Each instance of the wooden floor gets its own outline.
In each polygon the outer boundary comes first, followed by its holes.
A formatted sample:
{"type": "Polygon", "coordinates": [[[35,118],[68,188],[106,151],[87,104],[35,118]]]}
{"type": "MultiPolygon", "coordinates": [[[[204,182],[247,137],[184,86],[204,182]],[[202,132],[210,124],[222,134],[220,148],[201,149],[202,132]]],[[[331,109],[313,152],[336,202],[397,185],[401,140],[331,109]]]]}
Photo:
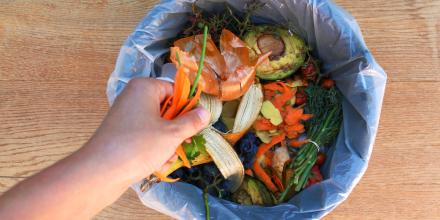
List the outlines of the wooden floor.
{"type": "MultiPolygon", "coordinates": [[[[157,1],[113,1],[107,0],[87,1],[12,0],[0,2],[0,193],[5,191],[14,184],[48,166],[79,148],[89,137],[98,125],[108,109],[105,93],[106,82],[113,68],[121,44],[137,23],[157,1]]],[[[328,215],[325,219],[440,219],[440,17],[440,0],[411,1],[407,0],[365,0],[361,1],[337,0],[336,2],[352,13],[359,23],[368,46],[377,60],[389,74],[378,135],[369,168],[360,183],[345,202],[328,215]]],[[[142,206],[132,191],[128,191],[115,203],[97,215],[95,219],[168,219],[168,217],[142,206]]]]}

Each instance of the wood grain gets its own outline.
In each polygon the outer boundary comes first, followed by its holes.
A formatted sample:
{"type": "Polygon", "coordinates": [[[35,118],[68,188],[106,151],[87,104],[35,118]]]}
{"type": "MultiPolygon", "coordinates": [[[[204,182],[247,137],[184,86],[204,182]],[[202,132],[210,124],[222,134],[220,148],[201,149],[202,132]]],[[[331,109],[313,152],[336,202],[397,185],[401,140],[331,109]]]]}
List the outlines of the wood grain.
{"type": "MultiPolygon", "coordinates": [[[[72,0],[55,2],[47,0],[30,1],[32,0],[17,1],[7,0],[0,3],[0,118],[0,193],[4,192],[16,183],[46,167],[76,150],[87,140],[97,127],[108,109],[105,93],[106,81],[113,68],[121,44],[137,23],[157,1],[135,1],[131,0],[117,1],[84,1],[72,0]]],[[[440,151],[440,116],[439,112],[440,94],[440,1],[431,0],[411,1],[393,0],[389,1],[373,0],[357,1],[337,0],[335,1],[352,13],[359,23],[368,46],[377,60],[387,72],[389,78],[384,101],[379,131],[369,167],[364,177],[345,202],[328,215],[325,219],[434,219],[440,217],[440,162],[438,158],[440,151]]],[[[116,202],[97,215],[95,219],[170,219],[163,215],[142,205],[130,189],[116,202]]]]}
{"type": "Polygon", "coordinates": [[[388,82],[403,81],[440,81],[440,1],[434,0],[411,1],[407,0],[397,0],[383,1],[379,0],[357,1],[335,0],[335,2],[346,9],[355,17],[361,28],[365,40],[369,48],[377,60],[389,75],[388,82]]]}
{"type": "Polygon", "coordinates": [[[0,168],[2,176],[27,177],[44,168],[56,161],[66,156],[80,147],[90,136],[98,126],[108,108],[105,95],[105,81],[76,83],[68,81],[57,82],[53,81],[16,81],[2,80],[0,84],[0,112],[5,113],[0,116],[0,145],[1,149],[0,156],[0,168]]]}

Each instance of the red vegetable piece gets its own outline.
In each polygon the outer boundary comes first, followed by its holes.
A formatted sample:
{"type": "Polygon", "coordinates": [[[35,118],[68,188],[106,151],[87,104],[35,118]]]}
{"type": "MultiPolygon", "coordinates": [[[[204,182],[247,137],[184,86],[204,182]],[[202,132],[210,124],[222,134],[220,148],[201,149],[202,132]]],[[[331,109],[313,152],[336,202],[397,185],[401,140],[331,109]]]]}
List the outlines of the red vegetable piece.
{"type": "Polygon", "coordinates": [[[304,91],[302,90],[298,90],[298,93],[297,91],[296,96],[295,105],[301,105],[305,103],[306,103],[307,99],[307,97],[304,91]]]}
{"type": "Polygon", "coordinates": [[[326,78],[327,79],[323,79],[321,83],[321,86],[327,89],[329,89],[333,87],[335,83],[334,80],[333,80],[326,78]]]}
{"type": "Polygon", "coordinates": [[[324,153],[320,152],[317,157],[317,159],[315,163],[315,164],[319,166],[323,165],[326,159],[326,155],[324,153]]]}

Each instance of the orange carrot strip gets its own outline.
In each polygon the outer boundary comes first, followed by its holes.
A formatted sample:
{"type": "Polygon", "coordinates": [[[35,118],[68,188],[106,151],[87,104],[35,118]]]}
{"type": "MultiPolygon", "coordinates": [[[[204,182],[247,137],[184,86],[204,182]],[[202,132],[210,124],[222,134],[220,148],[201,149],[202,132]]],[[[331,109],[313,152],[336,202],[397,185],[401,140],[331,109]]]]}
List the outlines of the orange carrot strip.
{"type": "Polygon", "coordinates": [[[289,145],[292,147],[299,147],[309,142],[309,140],[307,139],[303,140],[300,141],[296,140],[290,141],[289,145]]]}
{"type": "Polygon", "coordinates": [[[268,189],[275,193],[276,192],[278,191],[277,187],[275,186],[270,177],[264,170],[260,165],[258,161],[256,159],[253,165],[253,169],[257,177],[266,185],[268,189]]]}
{"type": "Polygon", "coordinates": [[[272,90],[264,90],[264,99],[267,100],[271,100],[276,94],[276,92],[272,90]]]}
{"type": "Polygon", "coordinates": [[[280,134],[272,137],[272,138],[270,143],[264,143],[259,146],[257,151],[256,156],[258,158],[260,157],[266,152],[273,146],[279,143],[283,140],[285,139],[285,137],[284,133],[282,133],[280,134]]]}
{"type": "Polygon", "coordinates": [[[163,175],[159,172],[154,172],[153,174],[163,182],[175,182],[179,180],[179,178],[175,179],[170,178],[163,175]]]}
{"type": "Polygon", "coordinates": [[[303,121],[311,119],[313,116],[312,114],[304,114],[301,116],[301,120],[303,120],[303,121]]]}
{"type": "Polygon", "coordinates": [[[186,75],[184,73],[182,77],[183,78],[182,82],[183,82],[179,100],[177,105],[177,109],[179,110],[183,108],[187,102],[189,95],[191,87],[191,85],[190,81],[186,75]]]}
{"type": "Polygon", "coordinates": [[[280,95],[276,96],[272,102],[276,108],[277,107],[281,112],[283,106],[285,105],[287,101],[288,101],[294,96],[294,92],[292,91],[290,87],[281,82],[276,82],[281,86],[283,90],[280,92],[282,92],[280,95]]]}
{"type": "Polygon", "coordinates": [[[185,107],[179,114],[179,116],[189,111],[197,104],[199,99],[201,95],[202,89],[203,88],[199,85],[197,88],[197,91],[194,97],[190,99],[189,103],[185,106],[185,107]]]}
{"type": "Polygon", "coordinates": [[[264,131],[276,129],[277,127],[272,124],[269,119],[263,118],[259,118],[261,119],[257,119],[254,123],[254,128],[257,130],[264,131]]]}
{"type": "Polygon", "coordinates": [[[183,85],[185,80],[184,77],[185,77],[184,68],[179,68],[176,73],[176,75],[174,84],[174,88],[173,97],[171,105],[165,112],[163,116],[165,119],[169,120],[173,119],[176,115],[178,111],[178,106],[182,92],[183,85]]]}
{"type": "Polygon", "coordinates": [[[299,133],[303,133],[304,131],[304,125],[299,123],[298,124],[290,125],[285,126],[284,129],[284,130],[288,132],[291,131],[295,131],[299,133]]]}
{"type": "Polygon", "coordinates": [[[272,175],[272,180],[273,178],[274,182],[280,191],[284,191],[284,187],[282,182],[280,178],[274,173],[272,175]]]}
{"type": "Polygon", "coordinates": [[[190,161],[189,161],[182,145],[179,145],[176,150],[176,153],[182,161],[184,166],[188,168],[192,168],[191,167],[190,161]]]}
{"type": "Polygon", "coordinates": [[[263,85],[263,87],[265,90],[269,90],[282,92],[284,89],[282,85],[281,86],[279,82],[271,82],[273,83],[268,83],[263,85]]]}
{"type": "Polygon", "coordinates": [[[272,165],[273,158],[274,154],[273,152],[267,152],[265,156],[265,162],[266,166],[267,166],[271,167],[272,165]]]}
{"type": "Polygon", "coordinates": [[[298,132],[294,131],[288,131],[286,135],[289,139],[298,138],[299,134],[298,136],[298,132]]]}
{"type": "MultiPolygon", "coordinates": [[[[170,120],[174,118],[179,115],[181,115],[192,109],[197,103],[202,91],[202,86],[198,86],[198,89],[196,94],[193,98],[189,99],[189,96],[191,84],[188,78],[184,72],[184,68],[179,68],[176,74],[174,86],[174,91],[173,95],[167,98],[164,103],[160,111],[163,118],[170,120]]],[[[187,157],[186,153],[182,145],[179,145],[176,150],[176,153],[182,161],[185,167],[191,168],[191,164],[187,157]]],[[[169,182],[174,182],[179,179],[171,179],[167,177],[162,175],[158,172],[153,173],[162,181],[169,182]]]]}
{"type": "Polygon", "coordinates": [[[177,105],[176,107],[173,103],[175,103],[175,98],[173,98],[170,107],[166,109],[162,117],[167,120],[170,120],[174,118],[174,116],[176,109],[177,105]]]}
{"type": "Polygon", "coordinates": [[[166,97],[168,98],[164,101],[160,111],[161,116],[164,114],[166,109],[168,108],[173,97],[174,96],[168,96],[170,97],[166,97]]]}
{"type": "Polygon", "coordinates": [[[289,106],[289,107],[286,108],[286,113],[287,111],[286,117],[285,115],[284,120],[286,124],[291,125],[298,124],[303,114],[303,109],[301,108],[293,108],[289,106]]]}

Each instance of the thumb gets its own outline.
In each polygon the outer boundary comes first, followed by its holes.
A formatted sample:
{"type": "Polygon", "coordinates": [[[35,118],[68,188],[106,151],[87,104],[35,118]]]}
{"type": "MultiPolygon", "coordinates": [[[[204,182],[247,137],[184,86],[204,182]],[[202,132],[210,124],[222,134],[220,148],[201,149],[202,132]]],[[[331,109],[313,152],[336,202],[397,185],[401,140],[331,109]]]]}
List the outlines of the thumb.
{"type": "Polygon", "coordinates": [[[179,135],[184,139],[191,137],[199,132],[199,131],[208,126],[210,119],[211,116],[209,111],[202,107],[198,107],[174,119],[173,121],[174,125],[179,127],[179,135]]]}

